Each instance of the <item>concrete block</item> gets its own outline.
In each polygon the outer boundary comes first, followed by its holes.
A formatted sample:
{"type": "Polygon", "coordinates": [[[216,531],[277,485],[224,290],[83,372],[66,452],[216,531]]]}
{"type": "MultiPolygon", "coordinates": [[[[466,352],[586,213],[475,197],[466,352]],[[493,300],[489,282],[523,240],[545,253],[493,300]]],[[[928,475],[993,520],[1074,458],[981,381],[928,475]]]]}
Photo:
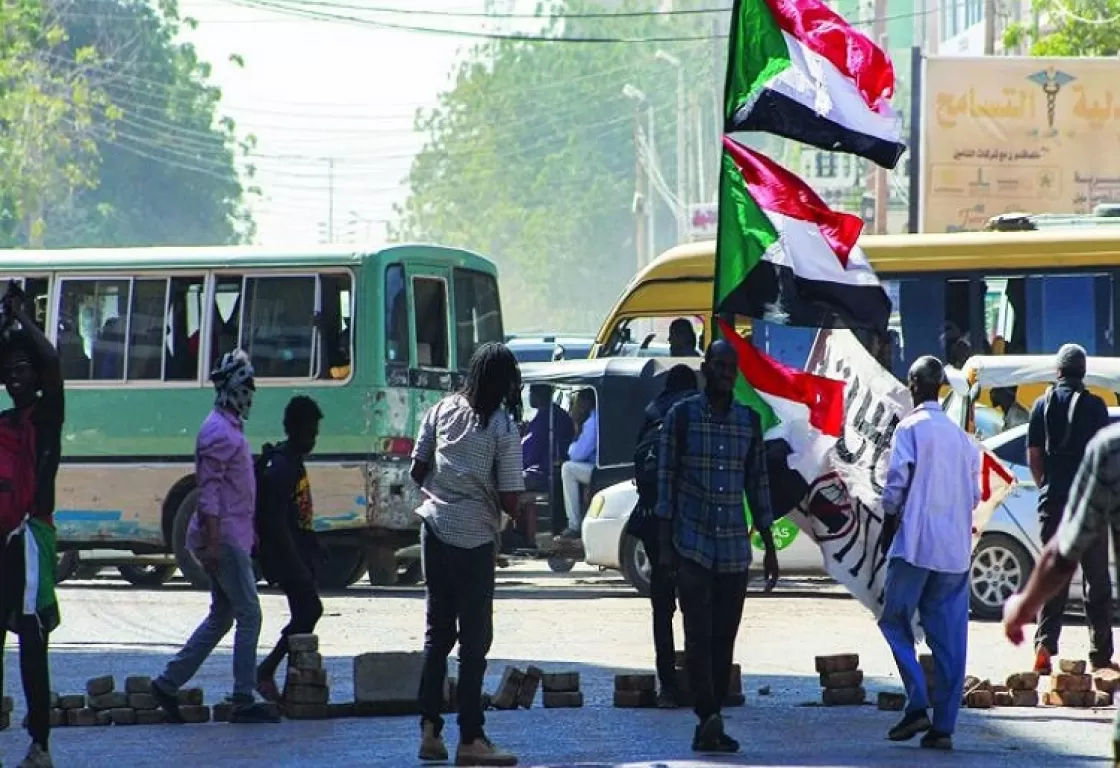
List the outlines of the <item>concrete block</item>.
{"type": "Polygon", "coordinates": [[[210,707],[202,705],[180,705],[180,712],[185,722],[191,724],[198,724],[210,722],[210,707]]]}
{"type": "Polygon", "coordinates": [[[67,717],[68,725],[73,726],[97,726],[97,710],[90,708],[82,708],[80,709],[73,709],[67,710],[67,717]]]}
{"type": "Polygon", "coordinates": [[[212,706],[212,718],[214,722],[221,722],[226,723],[230,722],[233,706],[229,701],[222,701],[212,706]]]}
{"type": "Polygon", "coordinates": [[[350,718],[356,716],[356,706],[354,702],[340,702],[338,703],[329,703],[327,706],[327,718],[350,718]]]}
{"type": "Polygon", "coordinates": [[[1012,699],[1011,706],[1020,707],[1036,707],[1039,703],[1039,695],[1037,690],[1023,690],[1014,690],[1010,691],[1012,699]]]}
{"type": "Polygon", "coordinates": [[[314,704],[291,704],[285,706],[284,712],[287,717],[294,720],[315,720],[326,719],[328,716],[328,707],[325,702],[314,704]]]}
{"type": "Polygon", "coordinates": [[[1039,674],[1033,671],[1013,674],[1008,677],[1006,682],[1007,688],[1013,691],[1028,691],[1037,690],[1039,679],[1039,674]]]}
{"type": "Polygon", "coordinates": [[[1086,692],[1092,689],[1092,679],[1089,675],[1070,673],[1064,673],[1051,676],[1051,690],[1063,692],[1086,692]]]}
{"type": "Polygon", "coordinates": [[[1082,660],[1060,659],[1058,663],[1059,669],[1062,674],[1073,675],[1085,675],[1087,670],[1087,665],[1086,661],[1082,660]]]}
{"type": "Polygon", "coordinates": [[[159,704],[153,695],[149,693],[133,693],[128,695],[128,706],[133,709],[138,710],[154,710],[159,708],[159,704]]]}
{"type": "Polygon", "coordinates": [[[994,704],[994,693],[990,690],[974,690],[965,696],[965,706],[978,709],[990,709],[994,704]]]}
{"type": "Polygon", "coordinates": [[[109,726],[113,724],[112,716],[111,714],[112,710],[102,710],[96,712],[96,720],[95,725],[100,726],[109,726]]]}
{"type": "Polygon", "coordinates": [[[139,725],[155,725],[164,723],[165,719],[164,711],[158,709],[154,710],[136,710],[136,723],[139,725]]]}
{"type": "Polygon", "coordinates": [[[638,674],[634,675],[615,675],[614,691],[629,692],[656,691],[656,676],[652,674],[638,674]]]}
{"type": "Polygon", "coordinates": [[[1011,692],[1007,690],[1002,691],[993,691],[993,706],[1006,707],[1013,706],[1013,697],[1011,692]]]}
{"type": "Polygon", "coordinates": [[[152,681],[150,677],[144,676],[128,676],[125,681],[125,693],[130,694],[150,693],[152,681]]]}
{"type": "Polygon", "coordinates": [[[542,685],[544,692],[549,693],[578,692],[580,689],[580,674],[577,672],[567,672],[563,673],[547,673],[542,676],[542,685]]]}
{"type": "Polygon", "coordinates": [[[52,708],[50,711],[50,727],[54,728],[67,725],[67,720],[66,711],[56,708],[52,708]]]}
{"type": "Polygon", "coordinates": [[[327,670],[321,668],[317,669],[293,669],[288,670],[286,678],[286,686],[295,685],[305,685],[328,686],[328,677],[327,670]]]}
{"type": "Polygon", "coordinates": [[[509,710],[518,708],[520,689],[525,680],[525,674],[514,667],[506,666],[497,690],[492,697],[493,706],[500,710],[509,710]]]}
{"type": "Polygon", "coordinates": [[[353,664],[353,677],[355,701],[362,702],[395,701],[415,700],[423,666],[423,654],[419,652],[385,652],[363,654],[355,657],[353,664]]]}
{"type": "Polygon", "coordinates": [[[1093,706],[1095,702],[1095,692],[1089,691],[1049,691],[1044,694],[1044,703],[1052,706],[1076,708],[1085,708],[1093,706]]]}
{"type": "Polygon", "coordinates": [[[824,688],[852,688],[861,686],[864,679],[864,673],[860,670],[853,670],[844,672],[824,673],[820,674],[820,685],[824,688]]]}
{"type": "Polygon", "coordinates": [[[93,678],[87,681],[87,695],[92,697],[99,696],[112,692],[115,688],[115,682],[112,675],[93,678]]]}
{"type": "Polygon", "coordinates": [[[1096,690],[1108,693],[1114,693],[1120,686],[1120,672],[1109,669],[1105,669],[1093,673],[1093,685],[1096,690]]]}
{"type": "Polygon", "coordinates": [[[619,690],[615,689],[613,696],[613,703],[616,708],[648,708],[656,705],[656,693],[652,690],[619,690]]]}
{"type": "Polygon", "coordinates": [[[320,653],[316,652],[298,652],[290,654],[290,666],[299,669],[317,669],[322,668],[322,657],[320,653]]]}
{"type": "Polygon", "coordinates": [[[123,692],[118,692],[114,691],[98,695],[88,696],[88,706],[95,710],[108,710],[128,707],[128,695],[123,692]]]}
{"type": "Polygon", "coordinates": [[[882,711],[904,711],[907,700],[906,695],[902,693],[884,692],[879,692],[877,699],[877,708],[882,711]]]}
{"type": "Polygon", "coordinates": [[[285,702],[293,705],[326,705],[329,700],[329,689],[323,686],[313,686],[300,685],[296,686],[289,686],[285,691],[285,702]]]}
{"type": "Polygon", "coordinates": [[[135,725],[137,722],[137,717],[136,710],[129,708],[116,708],[108,711],[113,725],[135,725]]]}
{"type": "Polygon", "coordinates": [[[60,709],[67,710],[73,710],[85,707],[86,701],[85,695],[77,694],[60,696],[58,705],[60,709]]]}
{"type": "Polygon", "coordinates": [[[578,691],[550,691],[546,690],[542,695],[544,708],[578,708],[583,706],[583,694],[578,691]]]}
{"type": "Polygon", "coordinates": [[[1111,692],[1107,692],[1098,690],[1093,692],[1094,696],[1093,707],[1109,707],[1113,705],[1114,701],[1114,694],[1111,692]]]}
{"type": "Polygon", "coordinates": [[[839,655],[821,656],[815,657],[815,668],[818,674],[851,671],[858,669],[859,665],[859,658],[858,654],[837,654],[839,655]]]}
{"type": "Polygon", "coordinates": [[[862,687],[854,687],[850,688],[838,688],[824,689],[822,692],[822,702],[827,706],[836,706],[859,705],[863,704],[866,699],[866,690],[862,687]]]}
{"type": "MultiPolygon", "coordinates": [[[[518,692],[517,701],[519,707],[527,709],[531,708],[540,687],[541,679],[544,673],[539,667],[533,666],[529,666],[524,673],[524,678],[518,692]]],[[[451,694],[449,689],[449,699],[451,694]]]]}
{"type": "Polygon", "coordinates": [[[204,691],[200,688],[183,688],[178,691],[177,696],[177,700],[180,706],[202,706],[204,699],[204,691]]]}
{"type": "Polygon", "coordinates": [[[305,652],[319,652],[319,640],[316,634],[298,634],[288,636],[289,649],[292,653],[305,652]]]}
{"type": "Polygon", "coordinates": [[[14,708],[14,701],[12,697],[8,696],[3,696],[0,700],[0,714],[10,714],[14,708]]]}

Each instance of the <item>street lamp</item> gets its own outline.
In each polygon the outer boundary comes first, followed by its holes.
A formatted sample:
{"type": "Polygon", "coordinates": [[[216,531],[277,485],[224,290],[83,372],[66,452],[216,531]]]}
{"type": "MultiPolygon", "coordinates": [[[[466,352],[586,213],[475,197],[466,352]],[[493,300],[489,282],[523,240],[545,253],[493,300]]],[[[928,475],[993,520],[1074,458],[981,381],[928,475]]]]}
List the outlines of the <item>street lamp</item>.
{"type": "MultiPolygon", "coordinates": [[[[622,88],[622,94],[636,103],[635,120],[635,156],[640,159],[638,116],[637,108],[645,106],[647,115],[646,145],[647,149],[644,163],[646,171],[646,190],[644,195],[646,219],[645,264],[652,263],[655,257],[655,202],[653,197],[654,183],[654,170],[653,166],[654,150],[654,114],[652,105],[644,92],[629,83],[622,88]]],[[[638,258],[642,259],[642,255],[639,250],[638,258]]]]}
{"type": "Polygon", "coordinates": [[[685,73],[682,63],[679,58],[663,50],[656,50],[655,59],[664,62],[677,69],[676,157],[676,214],[678,233],[678,243],[683,243],[687,236],[686,171],[687,165],[686,150],[686,108],[685,73]]]}

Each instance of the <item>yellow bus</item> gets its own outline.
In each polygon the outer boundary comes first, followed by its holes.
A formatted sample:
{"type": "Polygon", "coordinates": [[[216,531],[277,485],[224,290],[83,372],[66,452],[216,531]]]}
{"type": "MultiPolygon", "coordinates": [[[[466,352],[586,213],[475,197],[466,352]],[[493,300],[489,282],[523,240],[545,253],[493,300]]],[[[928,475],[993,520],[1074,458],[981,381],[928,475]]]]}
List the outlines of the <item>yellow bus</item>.
{"type": "MultiPolygon", "coordinates": [[[[866,236],[859,241],[891,297],[894,309],[887,339],[864,340],[900,378],[915,358],[930,353],[960,365],[970,354],[1050,354],[1066,341],[1082,344],[1090,355],[1107,356],[1120,352],[1114,329],[1120,303],[1120,232],[1106,226],[1065,230],[866,236]]],[[[591,357],[666,354],[668,322],[681,316],[693,320],[701,349],[710,335],[715,242],[707,241],[674,247],[636,275],[627,285],[598,332],[591,357]]],[[[754,342],[787,363],[803,365],[815,331],[754,322],[754,342]]]]}

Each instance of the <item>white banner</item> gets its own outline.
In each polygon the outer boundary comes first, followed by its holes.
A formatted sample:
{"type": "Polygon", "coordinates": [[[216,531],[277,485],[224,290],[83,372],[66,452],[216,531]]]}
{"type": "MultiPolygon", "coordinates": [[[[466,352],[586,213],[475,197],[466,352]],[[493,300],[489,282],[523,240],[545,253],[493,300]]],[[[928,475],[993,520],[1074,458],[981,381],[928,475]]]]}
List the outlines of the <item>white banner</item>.
{"type": "MultiPolygon", "coordinates": [[[[830,449],[820,477],[810,484],[810,490],[800,509],[790,514],[792,520],[819,543],[828,573],[877,617],[881,614],[886,561],[881,549],[882,523],[881,497],[889,461],[892,437],[899,422],[913,408],[909,391],[873,358],[850,331],[820,331],[804,370],[845,381],[845,424],[843,434],[830,449]]],[[[976,535],[1009,490],[1012,476],[991,453],[983,451],[980,482],[985,498],[974,513],[976,535]]]]}

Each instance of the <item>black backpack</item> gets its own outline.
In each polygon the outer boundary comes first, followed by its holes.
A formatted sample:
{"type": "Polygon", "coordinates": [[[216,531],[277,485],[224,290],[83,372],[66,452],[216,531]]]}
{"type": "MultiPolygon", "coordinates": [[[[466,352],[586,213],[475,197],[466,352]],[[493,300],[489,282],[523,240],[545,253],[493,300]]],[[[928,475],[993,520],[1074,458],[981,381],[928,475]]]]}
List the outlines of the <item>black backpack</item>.
{"type": "MultiPolygon", "coordinates": [[[[647,424],[639,438],[634,457],[635,482],[637,487],[640,507],[651,510],[657,503],[657,483],[660,439],[666,413],[647,424]]],[[[678,448],[683,445],[688,425],[682,410],[676,422],[677,432],[676,437],[678,448]]]]}
{"type": "MultiPolygon", "coordinates": [[[[264,508],[264,500],[265,494],[262,492],[266,470],[276,450],[275,445],[266,442],[262,447],[260,455],[254,460],[255,500],[254,525],[259,548],[259,542],[263,541],[262,534],[262,522],[268,513],[264,508]]],[[[260,556],[260,551],[254,551],[254,556],[260,556]]]]}

